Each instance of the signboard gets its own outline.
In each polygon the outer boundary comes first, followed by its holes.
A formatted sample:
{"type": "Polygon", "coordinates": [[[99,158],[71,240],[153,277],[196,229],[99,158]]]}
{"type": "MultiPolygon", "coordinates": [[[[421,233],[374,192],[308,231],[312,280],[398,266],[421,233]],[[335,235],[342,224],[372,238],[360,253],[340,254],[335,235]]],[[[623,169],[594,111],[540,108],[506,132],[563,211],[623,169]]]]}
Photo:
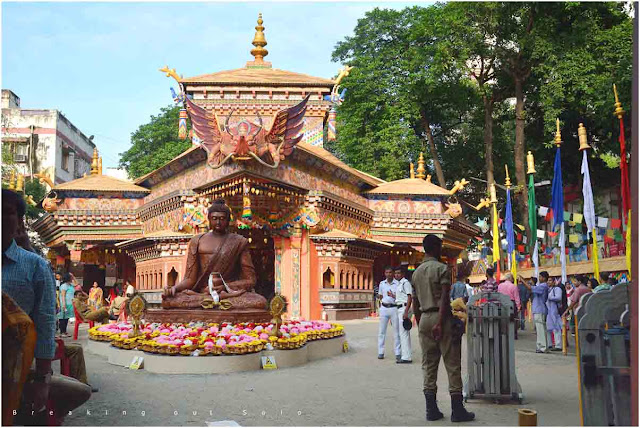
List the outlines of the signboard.
{"type": "Polygon", "coordinates": [[[261,357],[262,363],[262,368],[266,370],[273,369],[277,369],[277,366],[275,356],[263,356],[261,357]]]}

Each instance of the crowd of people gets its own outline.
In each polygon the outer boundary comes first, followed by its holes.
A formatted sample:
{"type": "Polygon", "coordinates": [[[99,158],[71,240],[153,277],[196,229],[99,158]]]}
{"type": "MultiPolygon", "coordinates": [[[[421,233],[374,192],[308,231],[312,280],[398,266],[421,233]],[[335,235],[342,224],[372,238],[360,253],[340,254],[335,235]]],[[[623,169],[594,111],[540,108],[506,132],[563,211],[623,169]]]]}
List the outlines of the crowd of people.
{"type": "Polygon", "coordinates": [[[444,418],[438,407],[435,398],[437,373],[440,359],[442,358],[449,377],[449,390],[452,402],[452,422],[472,421],[476,415],[467,411],[462,404],[461,359],[461,340],[465,324],[458,319],[456,309],[465,306],[473,295],[488,292],[505,294],[513,303],[514,316],[517,321],[514,338],[518,340],[518,330],[525,330],[526,319],[532,319],[536,333],[536,354],[563,350],[563,324],[567,323],[567,330],[574,334],[573,315],[583,295],[608,290],[616,284],[615,277],[607,272],[601,275],[602,282],[584,275],[576,275],[564,283],[561,278],[551,278],[548,272],[543,271],[536,277],[526,279],[521,276],[516,277],[510,272],[503,273],[498,281],[495,277],[495,271],[490,267],[486,272],[486,279],[473,287],[463,271],[457,273],[455,282],[451,285],[450,272],[446,265],[439,261],[442,240],[433,235],[427,235],[424,240],[425,260],[407,280],[403,268],[387,266],[384,270],[385,278],[374,289],[375,306],[379,319],[378,342],[378,359],[384,359],[387,328],[390,323],[393,331],[395,360],[399,365],[412,363],[410,333],[413,324],[411,318],[413,314],[418,328],[422,355],[423,387],[426,403],[426,417],[430,422],[444,418]]]}
{"type": "Polygon", "coordinates": [[[49,262],[34,250],[27,235],[24,220],[26,206],[22,195],[7,189],[2,189],[2,303],[3,321],[2,325],[3,361],[3,424],[46,425],[53,423],[60,424],[66,414],[88,400],[97,389],[89,384],[82,345],[75,343],[66,343],[60,338],[69,337],[67,330],[70,320],[80,315],[83,319],[101,322],[118,319],[124,312],[127,294],[133,294],[133,287],[127,283],[127,289],[113,293],[106,299],[110,303],[107,310],[101,287],[95,281],[89,293],[85,293],[70,272],[53,272],[49,262]],[[53,373],[52,364],[53,358],[65,358],[68,363],[68,376],[53,373]]]}

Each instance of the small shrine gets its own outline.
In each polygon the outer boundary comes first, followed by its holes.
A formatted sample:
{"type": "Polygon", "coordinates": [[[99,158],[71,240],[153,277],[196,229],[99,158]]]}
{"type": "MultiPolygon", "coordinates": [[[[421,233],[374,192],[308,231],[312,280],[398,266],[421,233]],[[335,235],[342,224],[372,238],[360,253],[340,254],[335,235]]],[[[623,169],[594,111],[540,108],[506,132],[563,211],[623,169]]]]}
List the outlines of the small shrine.
{"type": "Polygon", "coordinates": [[[387,182],[351,167],[323,148],[325,139],[336,139],[335,108],[341,100],[340,81],[348,75],[350,67],[344,68],[335,80],[276,69],[268,61],[263,22],[260,15],[251,52],[252,58],[243,68],[184,78],[168,66],[160,69],[178,83],[178,91],[171,90],[177,103],[183,106],[178,125],[181,137],[193,140],[193,146],[163,166],[131,183],[102,175],[99,153],[95,151],[91,175],[55,186],[43,204],[48,213],[33,225],[48,246],[53,265],[71,271],[87,288],[94,280],[107,287],[118,281],[130,281],[152,306],[159,307],[163,288],[177,284],[184,276],[188,243],[194,235],[208,231],[207,209],[214,200],[223,199],[232,210],[231,230],[247,238],[257,277],[256,292],[269,299],[279,292],[288,299],[287,319],[328,320],[363,318],[372,312],[374,285],[382,280],[384,265],[402,265],[410,272],[423,260],[422,239],[427,234],[434,233],[444,238],[443,254],[452,266],[479,228],[465,220],[455,194],[467,183],[462,177],[450,191],[436,185],[426,176],[422,154],[415,174],[411,164],[410,178],[387,182]],[[187,129],[188,116],[193,126],[190,133],[187,129]]]}

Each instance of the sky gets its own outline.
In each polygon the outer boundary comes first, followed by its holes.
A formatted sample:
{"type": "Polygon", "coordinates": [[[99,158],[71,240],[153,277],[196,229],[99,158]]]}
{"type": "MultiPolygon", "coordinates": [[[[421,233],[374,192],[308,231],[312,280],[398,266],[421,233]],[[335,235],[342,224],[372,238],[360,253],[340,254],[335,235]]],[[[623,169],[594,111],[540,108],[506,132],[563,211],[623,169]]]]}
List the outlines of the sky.
{"type": "Polygon", "coordinates": [[[129,149],[131,133],[172,102],[170,88],[175,82],[157,70],[166,65],[186,77],[244,67],[245,63],[253,58],[250,54],[258,13],[262,11],[269,54],[266,58],[276,68],[327,78],[335,76],[341,65],[331,62],[331,54],[337,42],[352,34],[358,20],[375,7],[399,9],[417,4],[425,6],[430,3],[382,2],[314,2],[170,3],[166,2],[124,3],[24,3],[2,2],[2,87],[18,94],[23,109],[58,109],[87,136],[94,135],[105,168],[118,166],[119,154],[129,149]]]}

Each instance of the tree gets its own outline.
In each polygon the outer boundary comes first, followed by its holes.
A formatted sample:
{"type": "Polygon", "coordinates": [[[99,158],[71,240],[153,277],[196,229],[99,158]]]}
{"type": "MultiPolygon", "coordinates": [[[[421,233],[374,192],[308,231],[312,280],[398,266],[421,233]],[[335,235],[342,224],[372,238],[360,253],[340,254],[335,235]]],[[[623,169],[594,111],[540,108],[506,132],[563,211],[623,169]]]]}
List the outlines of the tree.
{"type": "Polygon", "coordinates": [[[151,121],[140,126],[131,136],[131,147],[126,151],[120,154],[120,166],[125,168],[130,178],[134,179],[142,176],[162,166],[189,148],[192,144],[190,140],[179,140],[178,135],[178,120],[180,106],[169,106],[161,109],[160,114],[151,117],[151,121]]]}

